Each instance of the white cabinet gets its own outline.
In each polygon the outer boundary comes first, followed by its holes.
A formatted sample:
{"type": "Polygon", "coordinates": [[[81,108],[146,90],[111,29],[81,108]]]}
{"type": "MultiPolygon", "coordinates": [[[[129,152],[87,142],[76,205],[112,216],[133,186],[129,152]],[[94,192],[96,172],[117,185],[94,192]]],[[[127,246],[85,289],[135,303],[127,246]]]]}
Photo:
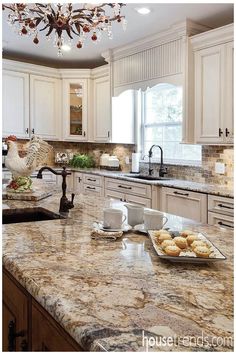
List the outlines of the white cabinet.
{"type": "Polygon", "coordinates": [[[96,195],[101,197],[104,196],[104,177],[95,175],[93,174],[83,174],[83,193],[86,194],[93,195],[97,196],[96,195]]]}
{"type": "Polygon", "coordinates": [[[13,134],[17,136],[17,138],[29,138],[29,76],[28,74],[13,71],[3,70],[2,83],[2,97],[3,113],[2,111],[3,119],[2,123],[3,135],[4,137],[13,134]]]}
{"type": "Polygon", "coordinates": [[[73,175],[73,184],[75,193],[83,193],[83,174],[78,172],[74,172],[73,175]]]}
{"type": "Polygon", "coordinates": [[[207,223],[207,195],[190,191],[178,189],[163,187],[161,193],[161,210],[164,212],[190,219],[194,220],[198,222],[207,223]]]}
{"type": "Polygon", "coordinates": [[[31,134],[35,134],[38,135],[44,139],[51,140],[59,140],[60,138],[61,117],[60,116],[61,109],[60,108],[61,103],[59,99],[60,89],[60,80],[55,78],[51,78],[42,76],[30,75],[30,110],[31,134]]]}
{"type": "Polygon", "coordinates": [[[118,179],[105,178],[105,197],[117,199],[122,201],[137,204],[149,208],[151,207],[151,198],[152,194],[150,185],[143,184],[126,181],[118,179]]]}
{"type": "Polygon", "coordinates": [[[234,228],[234,199],[232,198],[218,196],[212,195],[208,195],[208,224],[212,225],[216,225],[225,228],[230,228],[230,229],[234,228]]]}
{"type": "Polygon", "coordinates": [[[109,76],[105,76],[105,77],[94,79],[94,104],[93,102],[94,108],[94,140],[100,142],[109,142],[111,138],[111,100],[110,85],[110,81],[109,76]]]}
{"type": "Polygon", "coordinates": [[[193,46],[194,54],[195,76],[195,139],[196,143],[205,144],[233,144],[233,26],[229,25],[193,37],[191,41],[193,46]]]}
{"type": "Polygon", "coordinates": [[[71,141],[88,141],[88,132],[87,128],[88,122],[88,79],[63,79],[62,90],[63,95],[62,99],[63,107],[63,139],[71,141]]]}

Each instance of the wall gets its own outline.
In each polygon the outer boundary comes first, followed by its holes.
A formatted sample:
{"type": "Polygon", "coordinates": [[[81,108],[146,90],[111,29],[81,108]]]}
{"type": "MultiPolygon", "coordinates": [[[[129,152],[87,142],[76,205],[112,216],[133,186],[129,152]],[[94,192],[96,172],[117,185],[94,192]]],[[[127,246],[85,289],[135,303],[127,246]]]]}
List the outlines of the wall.
{"type": "MultiPolygon", "coordinates": [[[[125,163],[125,157],[129,156],[131,162],[131,157],[133,150],[134,152],[135,146],[133,145],[101,143],[88,143],[82,142],[84,143],[64,142],[47,142],[54,148],[49,154],[47,159],[42,163],[45,165],[55,166],[55,154],[58,152],[77,153],[84,154],[88,154],[92,155],[96,163],[97,168],[98,167],[101,154],[104,153],[108,153],[111,155],[116,155],[120,161],[121,170],[129,172],[132,166],[125,163]]],[[[29,141],[22,140],[18,140],[19,149],[21,156],[25,155],[25,144],[29,141]]]]}
{"type": "MultiPolygon", "coordinates": [[[[180,179],[193,181],[201,183],[216,184],[224,185],[233,190],[233,169],[234,151],[232,146],[227,147],[225,146],[202,146],[202,166],[198,167],[190,166],[165,165],[168,169],[168,176],[180,179]],[[216,174],[215,171],[215,162],[223,162],[226,167],[226,171],[224,175],[216,174]]],[[[97,168],[99,164],[100,155],[105,152],[111,155],[115,155],[119,158],[122,171],[130,172],[132,166],[125,164],[125,157],[129,156],[131,162],[131,154],[135,149],[135,145],[130,145],[102,143],[83,143],[61,142],[49,142],[53,148],[44,164],[52,166],[55,165],[54,155],[58,152],[78,153],[85,154],[90,154],[94,157],[97,168]]],[[[141,163],[140,167],[141,173],[148,173],[148,163],[141,163]]],[[[18,143],[22,156],[24,153],[23,144],[27,143],[27,141],[19,140],[18,143]]],[[[154,174],[158,175],[159,164],[153,164],[154,174]]]]}
{"type": "MultiPolygon", "coordinates": [[[[233,147],[217,146],[202,146],[202,167],[187,166],[183,166],[171,165],[165,164],[168,170],[168,176],[180,179],[193,181],[201,183],[215,184],[226,185],[228,188],[233,189],[233,156],[234,152],[233,147]],[[226,171],[224,175],[218,174],[215,173],[215,162],[223,162],[226,167],[226,171]]],[[[140,169],[142,173],[148,173],[148,163],[142,163],[140,169]]],[[[153,164],[154,172],[157,176],[158,174],[159,164],[153,164]]]]}

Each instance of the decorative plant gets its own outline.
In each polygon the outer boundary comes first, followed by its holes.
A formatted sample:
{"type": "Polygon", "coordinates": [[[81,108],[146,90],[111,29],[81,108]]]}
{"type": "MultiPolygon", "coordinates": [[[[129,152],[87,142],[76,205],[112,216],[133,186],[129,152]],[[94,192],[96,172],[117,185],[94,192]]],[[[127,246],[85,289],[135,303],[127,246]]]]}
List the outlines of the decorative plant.
{"type": "Polygon", "coordinates": [[[92,156],[91,156],[84,154],[74,154],[73,158],[70,160],[69,165],[75,168],[90,168],[95,167],[95,162],[92,156]]]}

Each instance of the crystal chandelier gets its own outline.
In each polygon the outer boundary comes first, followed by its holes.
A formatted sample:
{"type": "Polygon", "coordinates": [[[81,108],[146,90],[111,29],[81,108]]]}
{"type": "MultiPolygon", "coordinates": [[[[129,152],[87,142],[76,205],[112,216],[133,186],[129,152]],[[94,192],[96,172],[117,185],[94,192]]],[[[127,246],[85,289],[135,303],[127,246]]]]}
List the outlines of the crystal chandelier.
{"type": "Polygon", "coordinates": [[[95,43],[100,41],[102,33],[106,32],[109,38],[112,39],[112,23],[117,22],[122,24],[124,31],[126,28],[127,22],[124,16],[121,15],[121,9],[126,4],[119,3],[81,4],[81,8],[75,8],[75,4],[69,3],[64,4],[60,3],[55,4],[51,3],[45,4],[37,3],[33,4],[19,3],[14,3],[10,4],[3,4],[3,10],[9,10],[8,22],[20,36],[33,36],[33,43],[37,45],[39,42],[39,32],[46,30],[46,37],[49,41],[54,33],[54,45],[58,50],[58,56],[62,55],[61,49],[66,42],[70,45],[74,34],[77,38],[76,48],[82,48],[85,40],[89,37],[95,43]],[[107,15],[107,10],[111,12],[107,15]]]}

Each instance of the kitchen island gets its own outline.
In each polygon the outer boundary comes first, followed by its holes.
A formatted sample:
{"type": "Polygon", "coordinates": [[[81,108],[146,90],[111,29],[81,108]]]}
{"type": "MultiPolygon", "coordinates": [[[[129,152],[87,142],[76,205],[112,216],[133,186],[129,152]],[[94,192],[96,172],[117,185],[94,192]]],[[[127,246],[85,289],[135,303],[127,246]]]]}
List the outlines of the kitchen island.
{"type": "MultiPolygon", "coordinates": [[[[233,232],[228,230],[201,224],[175,216],[168,215],[168,226],[175,230],[185,228],[205,233],[222,252],[227,257],[226,261],[210,264],[195,265],[170,263],[162,261],[158,258],[148,237],[133,231],[125,234],[117,241],[95,240],[90,237],[93,221],[102,220],[102,208],[111,206],[126,209],[120,201],[81,195],[75,198],[75,208],[71,211],[68,219],[3,225],[3,266],[76,342],[81,349],[89,351],[139,351],[146,350],[159,351],[167,350],[184,351],[206,350],[233,351],[231,339],[233,335],[233,232]],[[163,348],[158,342],[150,341],[162,337],[170,337],[175,340],[173,344],[163,348]],[[186,337],[194,338],[190,343],[186,337]],[[198,336],[200,341],[196,342],[198,336]]],[[[60,193],[37,202],[9,200],[3,202],[3,209],[39,206],[58,212],[60,193]]]]}

